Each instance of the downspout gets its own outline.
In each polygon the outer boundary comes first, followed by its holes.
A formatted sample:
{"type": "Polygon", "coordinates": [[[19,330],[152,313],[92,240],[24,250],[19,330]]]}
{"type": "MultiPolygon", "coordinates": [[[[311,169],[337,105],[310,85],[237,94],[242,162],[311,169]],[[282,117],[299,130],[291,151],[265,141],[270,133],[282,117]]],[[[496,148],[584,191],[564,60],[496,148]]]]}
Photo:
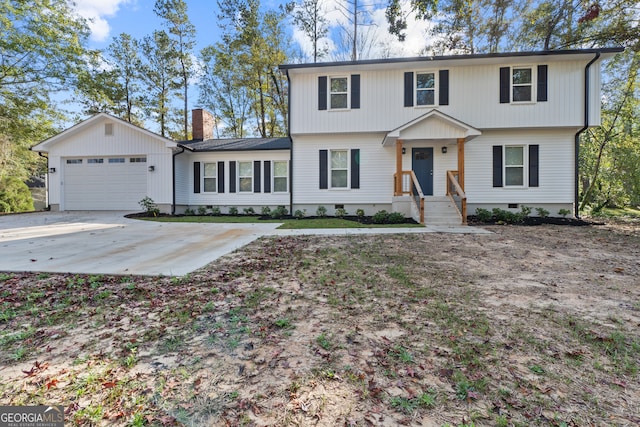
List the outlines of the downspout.
{"type": "Polygon", "coordinates": [[[290,80],[289,71],[290,70],[286,69],[286,74],[288,86],[287,113],[288,114],[287,121],[287,135],[290,141],[290,150],[289,173],[289,182],[290,202],[289,211],[292,216],[293,214],[293,153],[293,143],[291,135],[291,85],[290,80]]]}
{"type": "Polygon", "coordinates": [[[50,197],[49,190],[50,192],[49,179],[49,165],[48,161],[49,161],[48,157],[42,154],[42,152],[38,151],[39,156],[46,159],[47,161],[46,172],[45,176],[46,200],[45,199],[46,210],[50,210],[49,199],[50,201],[50,197]]]}
{"type": "Polygon", "coordinates": [[[176,201],[176,165],[175,167],[176,156],[183,153],[185,150],[183,146],[180,146],[181,151],[177,152],[177,151],[172,154],[172,202],[171,215],[175,215],[176,201]]]}
{"type": "Polygon", "coordinates": [[[589,109],[590,93],[589,89],[590,83],[590,66],[600,58],[601,53],[597,51],[594,57],[585,67],[584,107],[584,126],[576,133],[574,138],[575,166],[574,195],[575,204],[574,211],[575,218],[579,218],[579,161],[580,139],[581,134],[589,128],[589,109]]]}

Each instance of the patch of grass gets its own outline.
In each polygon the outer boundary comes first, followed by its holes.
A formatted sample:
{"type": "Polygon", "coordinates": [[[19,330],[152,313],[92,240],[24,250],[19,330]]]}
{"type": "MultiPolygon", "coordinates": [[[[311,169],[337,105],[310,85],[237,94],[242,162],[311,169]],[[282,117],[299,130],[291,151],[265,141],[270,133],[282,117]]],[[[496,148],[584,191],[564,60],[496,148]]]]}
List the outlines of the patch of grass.
{"type": "Polygon", "coordinates": [[[408,414],[411,414],[415,411],[420,407],[429,409],[434,407],[436,403],[436,396],[432,393],[423,393],[420,395],[412,398],[408,398],[399,396],[392,397],[389,402],[392,407],[408,414]]]}
{"type": "Polygon", "coordinates": [[[322,349],[327,350],[331,350],[334,346],[329,336],[325,333],[321,333],[317,338],[316,336],[316,342],[322,349]]]}
{"type": "Polygon", "coordinates": [[[0,273],[0,282],[3,282],[8,280],[14,277],[12,274],[4,273],[0,273]]]}
{"type": "Polygon", "coordinates": [[[282,319],[278,319],[274,322],[275,326],[276,326],[281,329],[290,329],[294,327],[291,322],[288,318],[280,318],[282,319]]]}

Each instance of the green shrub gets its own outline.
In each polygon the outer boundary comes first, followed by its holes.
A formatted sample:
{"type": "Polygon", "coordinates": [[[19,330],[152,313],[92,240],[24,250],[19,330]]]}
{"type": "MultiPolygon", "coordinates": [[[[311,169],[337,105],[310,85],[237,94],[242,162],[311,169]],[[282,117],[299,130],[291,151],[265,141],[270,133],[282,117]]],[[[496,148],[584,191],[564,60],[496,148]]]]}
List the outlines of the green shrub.
{"type": "Polygon", "coordinates": [[[497,208],[493,208],[492,213],[494,218],[497,222],[509,224],[513,224],[522,222],[526,216],[526,212],[522,212],[516,213],[510,211],[497,208]]]}
{"type": "Polygon", "coordinates": [[[492,212],[486,209],[481,208],[477,208],[476,211],[476,215],[479,221],[484,222],[489,222],[492,220],[493,216],[492,212]]]}
{"type": "Polygon", "coordinates": [[[221,215],[221,211],[219,207],[215,206],[211,208],[211,215],[215,216],[219,216],[221,215]]]}
{"type": "Polygon", "coordinates": [[[566,218],[570,213],[571,215],[571,210],[563,208],[558,211],[558,214],[566,218]]]}
{"type": "Polygon", "coordinates": [[[0,180],[0,212],[20,212],[33,211],[34,209],[33,199],[30,191],[27,185],[19,179],[14,177],[5,177],[0,180]]]}
{"type": "Polygon", "coordinates": [[[335,217],[340,218],[344,218],[347,214],[346,210],[343,208],[337,208],[335,211],[335,217]]]}
{"type": "Polygon", "coordinates": [[[206,215],[207,212],[207,208],[204,206],[199,206],[197,210],[198,215],[202,216],[206,215]]]}
{"type": "Polygon", "coordinates": [[[296,210],[294,214],[294,217],[297,219],[301,219],[305,217],[306,215],[306,210],[296,210]]]}
{"type": "Polygon", "coordinates": [[[244,208],[243,211],[245,215],[255,215],[255,211],[253,207],[247,207],[249,208],[244,208]]]}
{"type": "Polygon", "coordinates": [[[186,209],[185,210],[184,215],[188,216],[192,216],[196,214],[195,213],[193,209],[188,208],[186,209]]]}
{"type": "Polygon", "coordinates": [[[261,215],[264,216],[270,216],[271,212],[271,210],[269,206],[263,206],[261,209],[261,215]]]}
{"type": "Polygon", "coordinates": [[[356,216],[360,219],[362,219],[365,215],[365,211],[362,209],[357,209],[356,212],[356,216]]]}
{"type": "Polygon", "coordinates": [[[288,210],[283,206],[279,206],[271,212],[271,217],[274,219],[280,219],[287,215],[288,214],[288,210]]]}
{"type": "Polygon", "coordinates": [[[152,217],[150,216],[157,217],[160,212],[160,211],[156,203],[150,197],[146,196],[146,197],[139,201],[139,204],[143,209],[146,215],[152,217]]]}
{"type": "Polygon", "coordinates": [[[388,215],[387,222],[391,224],[397,224],[404,223],[405,221],[405,215],[399,212],[393,212],[388,215]]]}
{"type": "Polygon", "coordinates": [[[383,224],[387,223],[389,215],[389,214],[386,210],[382,210],[375,213],[372,218],[373,223],[378,224],[383,224]]]}
{"type": "Polygon", "coordinates": [[[324,217],[327,215],[327,211],[326,207],[322,206],[319,206],[316,211],[316,216],[320,217],[324,217]]]}
{"type": "Polygon", "coordinates": [[[548,217],[550,212],[547,210],[541,207],[535,209],[539,217],[544,218],[548,217]]]}
{"type": "Polygon", "coordinates": [[[532,208],[523,205],[521,208],[521,213],[520,215],[522,219],[529,217],[530,213],[531,215],[532,208]]]}
{"type": "Polygon", "coordinates": [[[234,206],[230,207],[229,207],[228,211],[229,215],[238,215],[238,208],[234,206]]]}

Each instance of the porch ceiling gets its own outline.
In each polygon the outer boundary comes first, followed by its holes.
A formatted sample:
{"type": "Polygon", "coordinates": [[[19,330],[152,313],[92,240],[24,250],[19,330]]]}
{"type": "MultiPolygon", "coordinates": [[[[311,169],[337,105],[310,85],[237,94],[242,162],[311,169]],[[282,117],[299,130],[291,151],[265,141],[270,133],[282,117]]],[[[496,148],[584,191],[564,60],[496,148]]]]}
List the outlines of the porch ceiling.
{"type": "Polygon", "coordinates": [[[397,139],[407,142],[414,140],[453,140],[462,139],[469,140],[477,136],[481,135],[481,131],[467,124],[440,112],[440,111],[433,109],[419,117],[389,132],[383,140],[383,145],[393,145],[397,139]]]}

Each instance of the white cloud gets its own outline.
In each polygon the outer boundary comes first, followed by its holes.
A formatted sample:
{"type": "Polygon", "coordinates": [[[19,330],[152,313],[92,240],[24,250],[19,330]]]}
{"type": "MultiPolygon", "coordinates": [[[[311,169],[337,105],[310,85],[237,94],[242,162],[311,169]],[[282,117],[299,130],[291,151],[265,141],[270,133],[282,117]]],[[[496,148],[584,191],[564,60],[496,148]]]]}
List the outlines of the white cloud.
{"type": "Polygon", "coordinates": [[[88,25],[91,32],[91,40],[98,42],[104,41],[110,36],[110,26],[107,19],[115,16],[122,5],[134,2],[136,0],[75,0],[73,7],[80,16],[88,20],[88,25]]]}

